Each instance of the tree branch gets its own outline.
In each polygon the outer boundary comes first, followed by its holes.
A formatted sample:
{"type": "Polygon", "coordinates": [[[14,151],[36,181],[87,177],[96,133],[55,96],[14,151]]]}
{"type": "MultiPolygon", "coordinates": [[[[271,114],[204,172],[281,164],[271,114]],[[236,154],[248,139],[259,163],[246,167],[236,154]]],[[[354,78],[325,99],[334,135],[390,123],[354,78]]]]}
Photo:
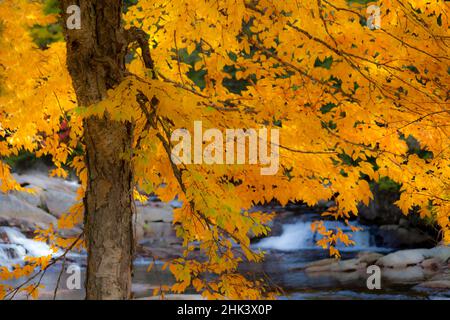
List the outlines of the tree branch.
{"type": "Polygon", "coordinates": [[[139,28],[135,27],[131,27],[130,29],[126,29],[124,33],[127,43],[127,45],[136,42],[140,48],[142,52],[142,57],[146,68],[151,70],[153,79],[157,79],[157,75],[154,62],[151,56],[149,45],[149,36],[146,32],[139,28]]]}

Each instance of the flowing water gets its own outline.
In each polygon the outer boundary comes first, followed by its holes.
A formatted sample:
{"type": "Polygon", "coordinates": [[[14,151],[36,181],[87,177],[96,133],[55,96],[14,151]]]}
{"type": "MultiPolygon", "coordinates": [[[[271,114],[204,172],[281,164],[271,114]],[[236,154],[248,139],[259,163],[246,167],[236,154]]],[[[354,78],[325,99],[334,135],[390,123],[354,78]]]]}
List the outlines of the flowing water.
{"type": "MultiPolygon", "coordinates": [[[[383,283],[382,290],[368,291],[366,284],[367,274],[359,272],[335,273],[316,275],[307,274],[304,270],[305,265],[310,262],[329,257],[327,252],[315,246],[315,242],[320,239],[319,235],[311,231],[310,223],[317,216],[311,215],[304,215],[283,225],[280,235],[265,238],[253,244],[254,249],[260,249],[266,251],[265,261],[258,264],[242,264],[241,271],[252,276],[264,277],[272,285],[282,291],[281,299],[435,299],[450,298],[450,293],[440,294],[419,292],[413,289],[414,284],[395,284],[383,283]]],[[[55,258],[61,253],[53,253],[47,244],[29,239],[17,229],[6,227],[0,227],[0,265],[9,268],[16,264],[23,264],[26,255],[40,256],[52,254],[55,258]]],[[[161,285],[174,283],[173,277],[166,271],[162,271],[162,262],[157,262],[151,272],[147,272],[147,268],[151,261],[142,257],[135,260],[134,269],[133,288],[136,298],[151,296],[152,290],[161,285]]],[[[363,251],[381,252],[386,253],[392,249],[377,247],[371,228],[367,228],[353,234],[353,239],[357,244],[353,247],[338,246],[344,259],[351,258],[363,251]]],[[[52,299],[54,290],[62,265],[58,263],[48,271],[42,279],[42,283],[46,288],[41,292],[40,299],[52,299]]],[[[67,284],[71,276],[69,272],[63,272],[61,278],[58,299],[81,299],[85,296],[83,287],[69,290],[67,284]]],[[[81,266],[81,285],[84,281],[86,254],[71,254],[65,269],[72,264],[81,266]]],[[[345,232],[350,232],[350,227],[336,221],[326,221],[325,226],[329,229],[341,228],[345,232]]],[[[20,284],[18,280],[8,283],[14,286],[20,284]]],[[[352,222],[353,226],[360,227],[357,223],[352,222]]]]}
{"type": "MultiPolygon", "coordinates": [[[[311,231],[311,220],[307,216],[300,220],[292,223],[283,225],[281,235],[269,237],[263,239],[255,246],[262,249],[276,250],[290,252],[308,249],[317,249],[316,242],[322,237],[318,234],[311,231]]],[[[352,239],[356,242],[355,246],[347,247],[341,243],[336,246],[342,251],[354,251],[358,250],[373,251],[385,251],[390,250],[387,248],[381,248],[376,246],[375,237],[369,228],[364,228],[360,231],[356,232],[352,232],[350,226],[358,227],[362,227],[355,222],[350,222],[350,225],[346,225],[340,221],[324,221],[324,226],[329,230],[337,230],[339,227],[345,234],[350,234],[352,239]]],[[[310,217],[314,217],[312,214],[310,217]]]]}
{"type": "MultiPolygon", "coordinates": [[[[362,299],[366,300],[377,299],[450,299],[450,292],[427,292],[419,291],[414,288],[417,283],[390,282],[382,277],[382,290],[369,290],[367,286],[367,279],[369,275],[366,271],[310,273],[305,272],[305,266],[310,262],[329,258],[328,251],[317,247],[316,242],[322,237],[318,234],[311,231],[311,223],[319,216],[311,214],[302,216],[283,225],[280,235],[265,238],[252,245],[256,249],[260,249],[266,252],[265,261],[257,265],[244,265],[242,270],[251,274],[266,277],[271,283],[282,291],[284,299],[362,299]]],[[[395,249],[377,246],[376,239],[374,233],[376,227],[369,227],[360,225],[356,222],[351,222],[347,225],[340,221],[324,221],[325,227],[329,230],[335,230],[339,228],[345,233],[350,235],[351,239],[355,241],[355,245],[348,247],[343,244],[336,244],[344,260],[356,257],[359,252],[375,252],[387,254],[395,249]],[[361,228],[359,232],[352,232],[350,226],[361,228]]]]}
{"type": "Polygon", "coordinates": [[[38,257],[43,256],[53,255],[53,252],[46,243],[36,241],[28,238],[17,229],[8,227],[0,227],[0,265],[8,268],[9,269],[16,264],[23,264],[26,256],[38,257]]]}

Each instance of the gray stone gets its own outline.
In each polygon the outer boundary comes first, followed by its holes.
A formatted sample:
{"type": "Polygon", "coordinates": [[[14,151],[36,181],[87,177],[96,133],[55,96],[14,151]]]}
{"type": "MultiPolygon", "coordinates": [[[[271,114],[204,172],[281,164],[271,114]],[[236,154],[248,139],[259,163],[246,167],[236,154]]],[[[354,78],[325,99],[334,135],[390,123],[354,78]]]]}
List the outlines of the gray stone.
{"type": "Polygon", "coordinates": [[[379,185],[372,186],[372,191],[374,198],[370,201],[368,206],[361,204],[358,208],[358,217],[363,223],[370,224],[384,225],[389,224],[397,224],[402,217],[404,217],[401,211],[394,203],[398,200],[399,196],[397,193],[385,190],[380,190],[379,185]]]}
{"type": "Polygon", "coordinates": [[[159,203],[148,203],[144,205],[141,204],[137,205],[136,230],[136,237],[138,241],[142,240],[145,238],[154,243],[162,243],[167,245],[179,241],[175,233],[174,226],[172,225],[173,217],[173,209],[169,204],[159,203]]]}
{"type": "Polygon", "coordinates": [[[306,267],[310,267],[321,266],[330,265],[336,262],[337,260],[334,258],[326,258],[328,259],[324,259],[311,262],[306,265],[306,267]]]}
{"type": "Polygon", "coordinates": [[[324,282],[324,278],[326,283],[332,283],[336,285],[338,284],[342,285],[353,284],[357,281],[363,283],[365,282],[364,278],[366,274],[363,274],[362,270],[356,270],[358,271],[338,272],[333,271],[315,272],[308,273],[306,274],[311,283],[315,283],[319,284],[324,282]]]}
{"type": "Polygon", "coordinates": [[[399,225],[382,225],[376,232],[376,237],[378,240],[378,245],[393,248],[405,248],[427,246],[433,242],[433,238],[418,229],[411,227],[403,227],[399,225]]]}
{"type": "Polygon", "coordinates": [[[332,272],[347,272],[360,270],[366,267],[367,263],[361,261],[357,258],[353,259],[345,260],[327,259],[321,260],[308,264],[305,269],[305,272],[310,273],[315,273],[319,272],[321,273],[332,272]]]}
{"type": "Polygon", "coordinates": [[[62,215],[68,213],[70,208],[76,203],[76,194],[71,192],[56,190],[52,189],[44,192],[42,196],[43,207],[47,209],[51,214],[59,218],[62,215]]]}
{"type": "Polygon", "coordinates": [[[42,207],[42,203],[41,199],[40,190],[35,190],[37,191],[33,193],[24,192],[20,192],[16,191],[9,193],[15,196],[16,198],[29,204],[33,206],[34,207],[42,207]]]}
{"type": "Polygon", "coordinates": [[[415,287],[415,289],[425,288],[430,289],[441,289],[450,290],[450,280],[432,280],[430,281],[426,281],[422,283],[415,287]]]}
{"type": "Polygon", "coordinates": [[[389,269],[391,268],[382,269],[382,279],[387,281],[391,283],[405,284],[410,283],[417,283],[425,280],[427,276],[423,269],[419,266],[412,266],[407,268],[395,269],[389,269]]]}
{"type": "Polygon", "coordinates": [[[163,240],[162,239],[174,238],[175,236],[175,232],[173,227],[170,223],[158,222],[154,222],[152,223],[148,223],[150,224],[144,226],[144,237],[146,237],[163,240]]]}
{"type": "Polygon", "coordinates": [[[79,187],[78,183],[69,181],[59,178],[50,177],[41,173],[28,173],[30,174],[14,175],[17,181],[22,184],[26,184],[27,188],[33,189],[35,193],[30,195],[22,192],[16,194],[16,196],[34,206],[44,210],[58,218],[63,214],[68,213],[69,210],[76,202],[77,191],[79,187]]]}
{"type": "Polygon", "coordinates": [[[78,183],[73,181],[69,181],[56,177],[50,177],[44,173],[36,172],[31,172],[19,175],[14,173],[14,177],[20,184],[28,184],[28,187],[37,187],[45,191],[51,189],[69,192],[70,193],[76,193],[79,187],[78,183]]]}
{"type": "Polygon", "coordinates": [[[376,261],[376,265],[389,268],[405,268],[408,266],[418,265],[428,257],[429,257],[428,250],[426,249],[412,249],[408,250],[403,250],[392,253],[380,258],[376,261]]]}
{"type": "Polygon", "coordinates": [[[361,269],[366,268],[367,264],[365,263],[360,262],[359,259],[351,259],[347,260],[342,260],[335,263],[331,265],[331,271],[339,272],[343,272],[356,271],[361,269]]]}
{"type": "Polygon", "coordinates": [[[331,269],[331,265],[335,263],[336,263],[337,260],[333,258],[327,258],[329,259],[324,259],[316,261],[306,264],[305,269],[306,272],[321,272],[330,271],[331,269]]]}
{"type": "Polygon", "coordinates": [[[161,206],[156,206],[149,204],[145,205],[137,205],[137,218],[138,222],[144,224],[152,222],[162,222],[171,223],[173,220],[173,208],[169,205],[161,206]]]}
{"type": "Polygon", "coordinates": [[[421,264],[422,268],[432,270],[438,270],[442,267],[443,263],[443,261],[438,258],[431,258],[424,260],[421,264]]]}
{"type": "Polygon", "coordinates": [[[51,223],[56,226],[56,218],[42,210],[29,204],[29,203],[18,198],[12,194],[0,194],[0,219],[3,224],[17,227],[21,229],[21,230],[30,231],[40,228],[47,229],[51,223]]]}
{"type": "Polygon", "coordinates": [[[368,265],[374,264],[376,261],[382,257],[383,257],[383,254],[378,253],[374,252],[359,252],[357,256],[359,260],[361,263],[365,263],[368,265]]]}
{"type": "Polygon", "coordinates": [[[442,245],[433,248],[429,250],[429,255],[440,260],[444,263],[449,262],[450,258],[450,246],[446,246],[442,245]]]}

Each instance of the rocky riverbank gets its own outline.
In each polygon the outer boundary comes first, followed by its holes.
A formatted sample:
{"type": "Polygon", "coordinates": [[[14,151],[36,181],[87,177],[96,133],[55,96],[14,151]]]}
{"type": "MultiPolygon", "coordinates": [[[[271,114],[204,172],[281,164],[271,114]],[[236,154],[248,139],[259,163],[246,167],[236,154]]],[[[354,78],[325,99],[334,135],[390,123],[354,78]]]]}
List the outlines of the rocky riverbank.
{"type": "MultiPolygon", "coordinates": [[[[55,226],[59,217],[69,211],[70,207],[77,202],[77,191],[80,185],[75,181],[69,181],[58,178],[50,178],[45,173],[37,172],[32,172],[19,175],[13,175],[21,185],[35,191],[31,194],[20,192],[14,192],[6,194],[0,194],[0,226],[14,227],[31,237],[36,229],[47,229],[51,223],[55,226]]],[[[144,204],[136,202],[137,213],[135,229],[138,242],[142,242],[158,251],[160,257],[177,255],[180,250],[167,251],[167,248],[178,248],[182,242],[176,237],[172,224],[173,216],[173,208],[181,205],[175,201],[171,203],[164,203],[157,201],[149,201],[144,204]]],[[[82,231],[80,226],[69,233],[76,233],[82,231]]],[[[145,253],[144,249],[140,247],[141,252],[145,253]]]]}
{"type": "MultiPolygon", "coordinates": [[[[450,297],[450,273],[449,269],[450,247],[435,245],[431,236],[406,219],[398,212],[381,221],[377,210],[384,212],[387,208],[382,199],[378,198],[366,209],[361,208],[361,219],[368,223],[364,230],[355,234],[356,248],[343,248],[343,259],[338,261],[334,259],[325,258],[328,254],[314,245],[318,235],[312,233],[309,226],[311,221],[319,216],[310,208],[295,206],[286,208],[272,207],[264,209],[278,212],[277,218],[272,223],[272,232],[269,238],[253,240],[253,246],[267,251],[265,262],[261,264],[244,264],[242,268],[245,272],[268,274],[276,284],[286,289],[286,297],[298,295],[298,298],[318,298],[326,293],[327,297],[339,288],[336,298],[345,298],[348,293],[347,289],[359,288],[357,292],[350,293],[351,298],[363,298],[369,264],[381,267],[382,284],[388,288],[387,293],[391,294],[391,288],[399,288],[402,297],[429,297],[438,294],[442,297],[450,297]],[[409,250],[399,250],[411,247],[416,248],[409,250]]],[[[15,175],[21,185],[35,190],[34,194],[18,193],[0,194],[0,261],[9,261],[10,264],[20,262],[21,258],[28,254],[38,255],[48,249],[44,243],[37,244],[30,239],[37,228],[48,228],[77,201],[78,182],[49,177],[45,173],[34,172],[15,175]]],[[[180,256],[182,251],[180,239],[176,237],[173,226],[173,209],[181,204],[177,202],[163,203],[154,198],[145,203],[137,203],[136,234],[138,242],[136,263],[145,265],[142,271],[135,273],[137,298],[147,296],[147,287],[154,287],[159,285],[161,281],[146,273],[146,266],[153,259],[164,260],[180,256]]],[[[160,272],[164,283],[173,281],[170,275],[160,272]]],[[[344,225],[333,225],[339,222],[326,221],[327,227],[338,227],[346,229],[344,225]]],[[[82,226],[78,226],[72,233],[80,231],[82,226]]],[[[83,266],[84,258],[77,261],[83,266]]],[[[50,286],[55,279],[48,279],[50,286]]],[[[357,220],[353,224],[362,226],[357,220]]],[[[72,297],[72,293],[68,293],[66,297],[72,297]]],[[[331,204],[321,204],[325,207],[331,204]]]]}
{"type": "Polygon", "coordinates": [[[305,265],[302,269],[309,275],[313,277],[333,277],[337,279],[353,280],[364,279],[368,278],[367,268],[372,265],[380,267],[381,277],[386,286],[410,284],[415,285],[414,290],[432,290],[450,292],[450,247],[446,246],[438,246],[431,249],[415,249],[395,251],[386,255],[374,252],[359,252],[355,258],[345,260],[325,259],[312,262],[305,265]]]}
{"type": "MultiPolygon", "coordinates": [[[[61,215],[68,212],[69,208],[77,202],[77,190],[79,186],[76,181],[69,181],[58,178],[50,178],[43,172],[28,172],[14,176],[21,185],[34,190],[33,194],[17,192],[6,194],[0,194],[0,226],[12,226],[29,235],[38,228],[47,228],[51,224],[55,225],[61,215]]],[[[388,192],[375,190],[375,198],[368,207],[361,206],[358,219],[372,230],[377,246],[402,249],[422,247],[429,248],[435,245],[433,236],[418,225],[414,219],[408,219],[392,204],[396,196],[388,192]]],[[[138,241],[144,241],[145,246],[161,247],[179,246],[180,241],[176,236],[172,225],[173,215],[173,208],[181,205],[175,201],[168,203],[164,203],[152,199],[144,204],[137,202],[136,235],[138,241]]],[[[278,235],[281,231],[281,226],[301,216],[306,212],[324,209],[333,203],[323,203],[316,208],[308,208],[301,206],[294,206],[290,208],[273,207],[264,209],[277,211],[278,215],[271,225],[272,231],[271,235],[278,235]]],[[[78,233],[81,230],[73,230],[78,233]]]]}

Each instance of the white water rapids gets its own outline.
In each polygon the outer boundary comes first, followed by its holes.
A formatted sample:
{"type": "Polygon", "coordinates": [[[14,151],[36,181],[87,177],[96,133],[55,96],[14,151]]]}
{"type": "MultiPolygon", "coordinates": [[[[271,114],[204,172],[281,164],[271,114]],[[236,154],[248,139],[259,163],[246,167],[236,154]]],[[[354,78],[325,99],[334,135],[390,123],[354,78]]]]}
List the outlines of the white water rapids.
{"type": "Polygon", "coordinates": [[[16,264],[22,264],[26,256],[38,257],[42,256],[46,256],[54,254],[50,247],[46,243],[33,240],[34,239],[29,239],[16,228],[6,227],[0,227],[0,266],[6,267],[9,269],[16,264]]]}
{"type": "MultiPolygon", "coordinates": [[[[320,248],[315,244],[322,236],[311,231],[311,221],[298,221],[293,223],[282,225],[282,233],[278,236],[272,236],[263,239],[256,244],[257,247],[263,249],[269,249],[283,251],[295,251],[305,249],[316,249],[320,248]]],[[[345,233],[351,236],[351,240],[355,241],[355,246],[347,247],[340,243],[336,246],[341,250],[368,250],[375,249],[379,250],[380,248],[376,247],[374,237],[367,228],[362,227],[362,231],[352,232],[349,226],[340,221],[324,221],[324,225],[328,230],[340,228],[345,233]]],[[[358,224],[351,222],[353,226],[361,227],[358,224]]]]}
{"type": "MultiPolygon", "coordinates": [[[[23,264],[26,256],[31,256],[35,257],[53,255],[55,258],[59,253],[53,253],[50,247],[45,243],[28,238],[16,228],[8,227],[0,227],[0,266],[5,266],[9,269],[16,264],[23,264]]],[[[285,224],[282,227],[282,231],[280,235],[265,238],[254,245],[257,247],[263,249],[286,251],[290,252],[305,249],[320,249],[315,243],[322,237],[318,234],[311,231],[311,221],[302,220],[285,224]]],[[[367,228],[357,232],[351,232],[350,227],[339,221],[325,221],[324,223],[327,229],[333,229],[340,228],[345,232],[351,235],[351,239],[356,242],[355,246],[346,247],[342,244],[336,245],[341,251],[352,250],[382,250],[383,248],[376,247],[374,237],[367,228]]],[[[80,254],[68,254],[75,259],[80,258],[80,254]]],[[[353,222],[351,222],[355,226],[360,226],[353,222]]]]}

